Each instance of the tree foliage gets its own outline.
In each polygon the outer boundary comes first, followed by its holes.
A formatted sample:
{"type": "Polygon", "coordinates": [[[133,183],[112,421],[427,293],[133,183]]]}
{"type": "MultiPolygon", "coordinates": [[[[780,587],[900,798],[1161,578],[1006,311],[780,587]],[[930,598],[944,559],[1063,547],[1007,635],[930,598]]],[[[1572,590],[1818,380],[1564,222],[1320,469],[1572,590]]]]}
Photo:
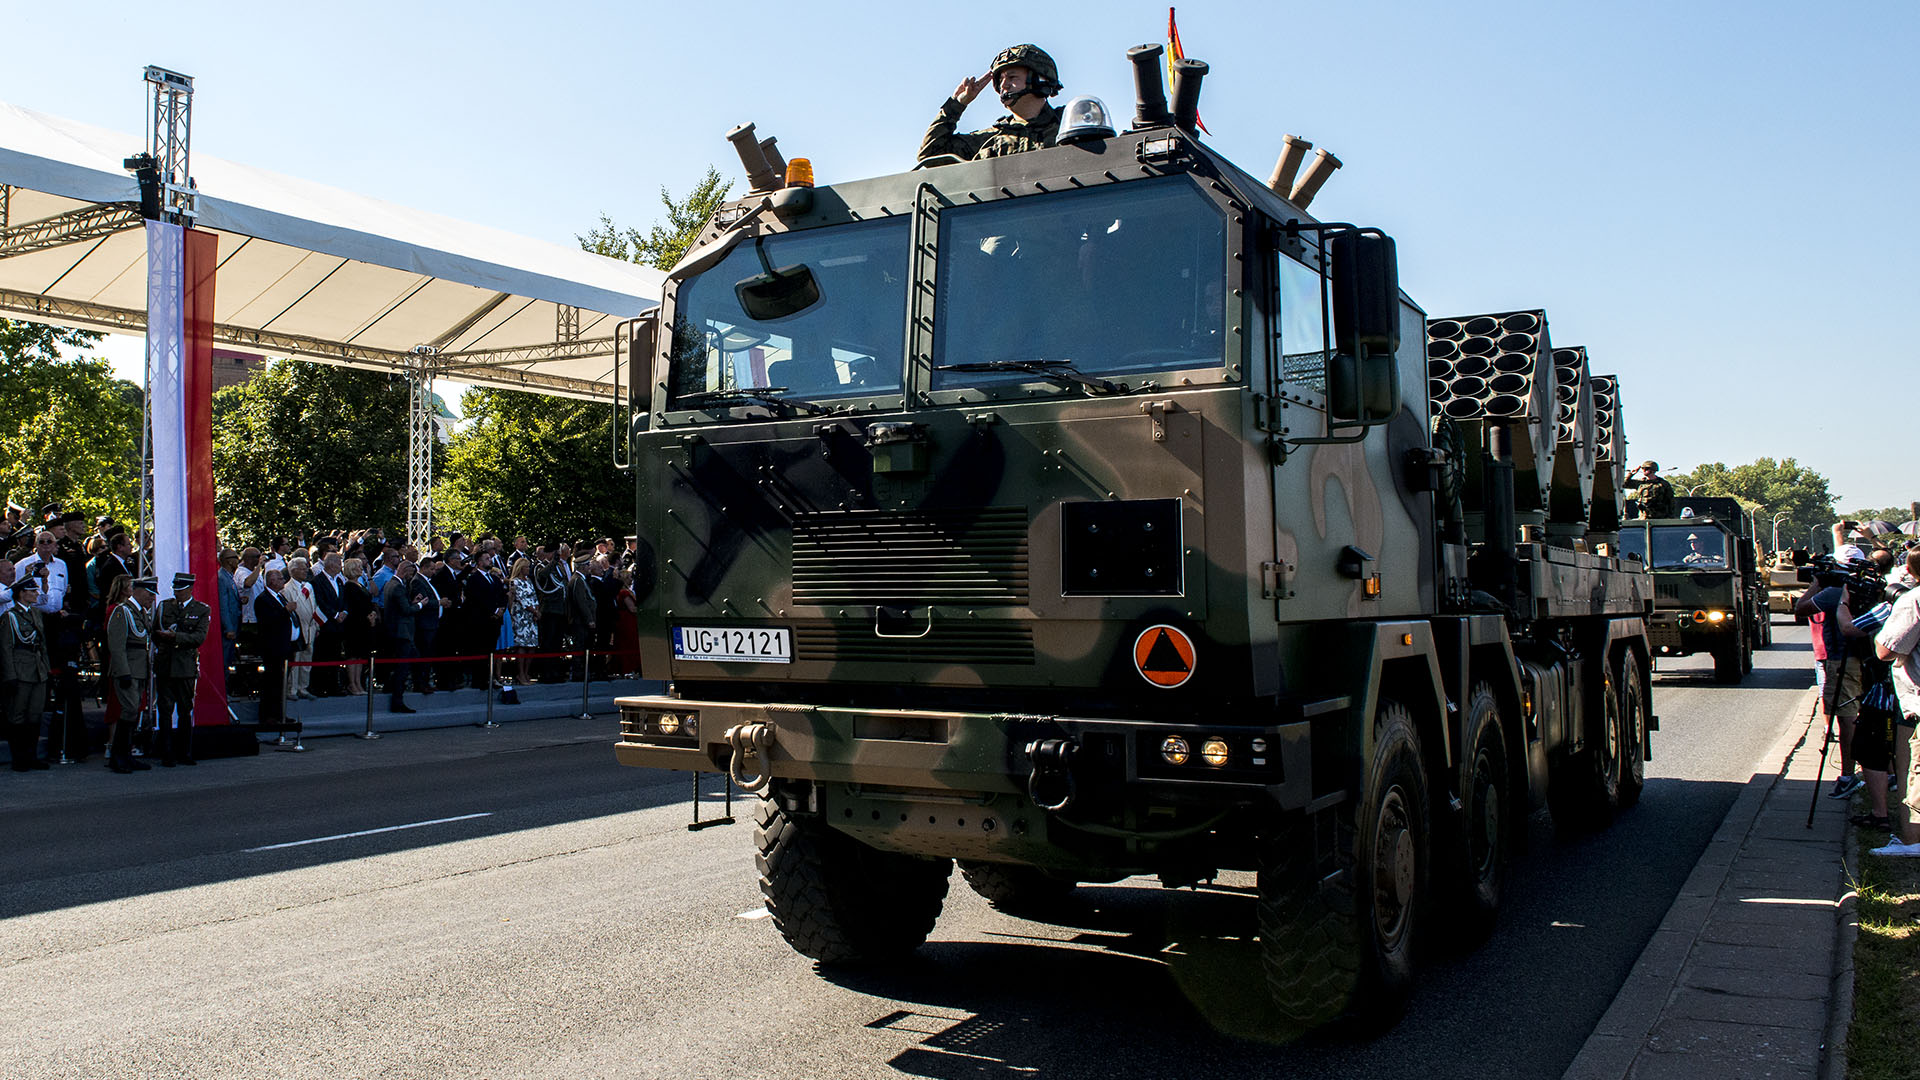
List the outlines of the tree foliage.
{"type": "Polygon", "coordinates": [[[634,498],[632,478],[613,469],[609,456],[611,414],[608,405],[504,390],[472,389],[461,400],[466,423],[448,442],[435,491],[436,521],[471,534],[489,532],[505,537],[523,533],[538,542],[624,535],[632,529],[634,498]]]}
{"type": "Polygon", "coordinates": [[[1827,478],[1792,459],[1761,458],[1754,462],[1732,467],[1717,462],[1701,465],[1686,473],[1666,475],[1676,495],[1732,496],[1754,514],[1763,546],[1771,543],[1774,516],[1779,514],[1778,534],[1782,547],[1805,546],[1816,529],[1824,536],[1836,516],[1827,478]]]}
{"type": "Polygon", "coordinates": [[[585,250],[617,259],[649,265],[664,270],[676,264],[689,248],[702,227],[726,198],[733,181],[723,181],[717,169],[710,166],[705,175],[685,197],[676,200],[664,186],[659,194],[665,210],[665,221],[654,225],[645,232],[635,228],[621,228],[606,214],[600,214],[600,225],[577,239],[585,250]]]}
{"type": "Polygon", "coordinates": [[[245,383],[219,391],[213,398],[213,471],[216,478],[216,511],[223,540],[232,543],[258,543],[274,536],[373,526],[396,530],[403,526],[409,396],[405,381],[387,374],[285,360],[277,361],[245,383]]]}
{"type": "Polygon", "coordinates": [[[64,350],[87,350],[104,336],[100,333],[0,319],[0,493],[33,510],[54,500],[88,515],[107,514],[131,522],[138,499],[141,390],[130,382],[113,377],[108,361],[89,355],[68,355],[64,350]]]}
{"type": "MultiPolygon", "coordinates": [[[[505,537],[523,533],[536,542],[625,535],[634,521],[633,478],[612,468],[609,458],[613,417],[608,405],[503,390],[474,389],[462,397],[463,424],[448,443],[435,492],[436,519],[468,533],[490,532],[505,537]]],[[[598,227],[577,238],[584,250],[666,270],[679,261],[732,187],[711,166],[702,180],[681,199],[661,189],[664,219],[645,230],[621,227],[603,213],[598,227]]]]}
{"type": "Polygon", "coordinates": [[[1848,511],[1843,516],[1850,519],[1863,522],[1874,520],[1881,520],[1893,525],[1899,525],[1915,519],[1912,505],[1875,508],[1864,508],[1848,511]]]}

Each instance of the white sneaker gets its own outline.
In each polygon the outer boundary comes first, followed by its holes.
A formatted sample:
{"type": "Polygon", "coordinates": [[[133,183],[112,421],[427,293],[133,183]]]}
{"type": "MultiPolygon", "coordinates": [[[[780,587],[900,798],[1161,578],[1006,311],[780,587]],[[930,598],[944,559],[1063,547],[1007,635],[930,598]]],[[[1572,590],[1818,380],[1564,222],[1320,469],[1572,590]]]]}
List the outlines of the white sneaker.
{"type": "Polygon", "coordinates": [[[1870,854],[1885,856],[1909,856],[1920,857],[1920,843],[1907,844],[1896,838],[1890,837],[1889,843],[1885,846],[1871,850],[1870,854]]]}

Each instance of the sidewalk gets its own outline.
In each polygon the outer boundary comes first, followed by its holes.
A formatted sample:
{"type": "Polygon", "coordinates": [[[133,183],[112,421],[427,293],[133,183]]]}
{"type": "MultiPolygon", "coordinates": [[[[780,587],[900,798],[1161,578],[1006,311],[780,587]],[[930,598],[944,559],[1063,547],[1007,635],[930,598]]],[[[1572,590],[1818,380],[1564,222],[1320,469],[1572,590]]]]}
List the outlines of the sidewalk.
{"type": "MultiPolygon", "coordinates": [[[[1791,726],[1762,761],[1779,763],[1779,773],[1755,775],[1735,802],[1612,1004],[1565,1074],[1566,1080],[1744,1080],[1775,1077],[1844,1077],[1845,1036],[1852,1012],[1851,904],[1842,853],[1852,801],[1814,797],[1824,725],[1811,718],[1791,726]],[[1809,803],[1816,802],[1812,829],[1807,828],[1809,803]]],[[[1838,767],[1830,755],[1825,777],[1829,784],[1838,767]]],[[[1812,712],[1811,690],[1802,712],[1812,712]]]]}

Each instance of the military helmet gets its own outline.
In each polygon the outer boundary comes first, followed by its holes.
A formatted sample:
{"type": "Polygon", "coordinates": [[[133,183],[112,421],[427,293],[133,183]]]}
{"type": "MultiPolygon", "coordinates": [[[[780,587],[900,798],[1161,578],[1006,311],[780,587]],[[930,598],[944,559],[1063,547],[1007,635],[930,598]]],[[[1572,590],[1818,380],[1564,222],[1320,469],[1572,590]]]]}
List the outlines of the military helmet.
{"type": "Polygon", "coordinates": [[[1030,91],[1043,98],[1051,97],[1063,88],[1059,80],[1057,65],[1049,54],[1031,43],[1015,45],[1001,51],[993,60],[988,73],[990,80],[1005,68],[1019,66],[1027,67],[1031,72],[1030,91]]]}

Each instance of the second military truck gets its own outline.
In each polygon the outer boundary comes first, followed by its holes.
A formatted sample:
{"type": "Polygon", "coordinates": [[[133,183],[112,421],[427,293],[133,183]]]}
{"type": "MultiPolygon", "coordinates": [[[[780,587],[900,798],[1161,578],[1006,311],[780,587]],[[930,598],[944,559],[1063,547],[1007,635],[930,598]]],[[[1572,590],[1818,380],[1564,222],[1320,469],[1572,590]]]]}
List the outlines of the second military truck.
{"type": "Polygon", "coordinates": [[[1256,873],[1264,991],[1295,1022],[1392,1017],[1409,989],[1422,940],[1488,928],[1527,812],[1543,802],[1574,827],[1598,826],[1639,797],[1650,743],[1649,576],[1617,556],[1623,439],[1615,380],[1589,374],[1585,349],[1552,347],[1541,310],[1432,320],[1398,288],[1394,242],[1377,230],[1315,220],[1305,208],[1329,165],[1295,176],[1305,146],[1293,140],[1270,181],[1256,180],[1195,137],[1201,63],[1181,62],[1168,107],[1153,47],[1134,50],[1138,111],[1126,126],[1091,98],[1069,102],[1057,147],[821,187],[786,182],[749,132],[734,137],[756,190],[720,210],[634,333],[632,463],[657,583],[639,610],[645,670],[671,680],[666,695],[622,699],[619,762],[727,774],[758,791],[757,865],[771,918],[794,949],[827,965],[880,962],[910,953],[932,932],[957,863],[966,884],[1005,910],[1043,912],[1080,884],[1151,874],[1176,887],[1232,870],[1256,873]]]}
{"type": "Polygon", "coordinates": [[[1644,560],[1654,581],[1654,606],[1649,625],[1649,641],[1659,657],[1709,653],[1713,659],[1716,682],[1737,684],[1753,667],[1753,651],[1772,644],[1767,582],[1760,569],[1750,515],[1731,497],[1701,497],[1677,498],[1674,518],[1632,520],[1625,524],[1620,539],[1621,549],[1644,560]]]}

